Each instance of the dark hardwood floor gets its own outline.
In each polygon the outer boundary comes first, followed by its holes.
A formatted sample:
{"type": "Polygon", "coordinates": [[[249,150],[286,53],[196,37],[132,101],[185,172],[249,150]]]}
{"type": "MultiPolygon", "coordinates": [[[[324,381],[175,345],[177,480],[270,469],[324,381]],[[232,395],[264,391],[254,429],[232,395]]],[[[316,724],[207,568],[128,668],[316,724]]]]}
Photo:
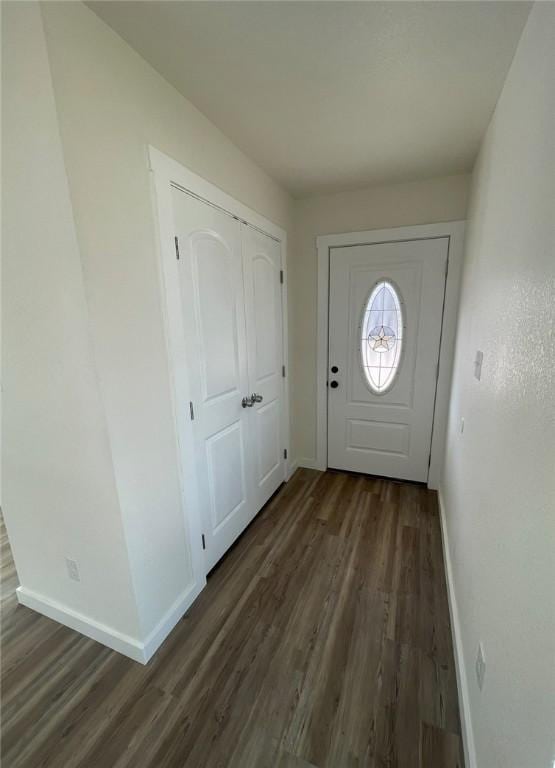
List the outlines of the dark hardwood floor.
{"type": "Polygon", "coordinates": [[[2,538],[2,768],[73,768],[255,767],[260,768],[460,768],[462,764],[458,706],[436,495],[421,487],[335,472],[300,471],[271,501],[213,573],[204,591],[146,668],[18,604],[13,591],[18,583],[4,528],[2,538]]]}

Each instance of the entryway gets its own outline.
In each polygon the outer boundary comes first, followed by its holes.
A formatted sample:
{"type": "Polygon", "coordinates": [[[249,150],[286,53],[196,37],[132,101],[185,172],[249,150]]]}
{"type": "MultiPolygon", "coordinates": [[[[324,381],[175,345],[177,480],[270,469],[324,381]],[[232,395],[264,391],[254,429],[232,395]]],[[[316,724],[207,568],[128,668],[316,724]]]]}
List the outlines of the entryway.
{"type": "Polygon", "coordinates": [[[428,474],[448,250],[448,238],[331,248],[330,255],[328,430],[328,465],[332,467],[376,475],[426,482],[428,474]]]}
{"type": "Polygon", "coordinates": [[[318,377],[318,453],[316,465],[318,469],[334,468],[373,475],[426,483],[433,488],[437,487],[447,412],[455,316],[457,303],[463,223],[453,223],[318,237],[319,265],[318,377]]]}

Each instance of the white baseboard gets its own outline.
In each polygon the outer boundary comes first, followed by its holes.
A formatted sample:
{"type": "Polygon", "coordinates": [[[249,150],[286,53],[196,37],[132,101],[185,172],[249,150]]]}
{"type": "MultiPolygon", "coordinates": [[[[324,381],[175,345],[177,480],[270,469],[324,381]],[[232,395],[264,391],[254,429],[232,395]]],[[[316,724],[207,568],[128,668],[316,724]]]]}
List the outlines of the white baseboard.
{"type": "Polygon", "coordinates": [[[297,465],[300,467],[312,469],[320,469],[318,462],[316,458],[308,458],[299,458],[297,461],[297,465]]]}
{"type": "Polygon", "coordinates": [[[16,592],[19,603],[40,613],[124,655],[145,665],[147,661],[144,644],[133,638],[81,614],[68,607],[24,587],[19,585],[16,592]]]}
{"type": "Polygon", "coordinates": [[[183,616],[203,589],[205,582],[203,583],[196,583],[179,596],[154,629],[147,637],[143,646],[145,659],[144,663],[148,662],[153,655],[183,616]]]}
{"type": "Polygon", "coordinates": [[[319,469],[318,464],[316,459],[304,458],[299,458],[292,461],[289,466],[286,479],[288,480],[292,477],[294,473],[298,468],[319,469]]]}
{"type": "Polygon", "coordinates": [[[289,481],[299,466],[299,464],[298,460],[294,460],[289,462],[286,473],[286,481],[289,481]]]}
{"type": "Polygon", "coordinates": [[[477,768],[477,763],[470,708],[470,702],[468,688],[468,680],[462,646],[462,639],[455,591],[444,504],[441,489],[438,492],[443,555],[445,564],[448,593],[448,599],[454,651],[461,726],[466,768],[477,768]]]}
{"type": "Polygon", "coordinates": [[[77,612],[70,608],[22,586],[18,587],[16,592],[19,603],[40,613],[142,664],[146,664],[182,617],[201,591],[203,584],[194,584],[178,598],[143,642],[96,621],[77,612]]]}

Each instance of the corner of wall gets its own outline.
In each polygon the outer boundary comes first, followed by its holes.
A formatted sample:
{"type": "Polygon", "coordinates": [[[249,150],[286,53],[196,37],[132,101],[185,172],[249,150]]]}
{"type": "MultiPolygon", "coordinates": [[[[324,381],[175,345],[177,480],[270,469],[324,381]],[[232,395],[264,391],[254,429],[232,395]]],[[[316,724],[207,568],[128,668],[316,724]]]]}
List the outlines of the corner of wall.
{"type": "Polygon", "coordinates": [[[116,636],[134,639],[140,632],[105,421],[89,331],[84,282],[40,5],[33,2],[2,4],[4,101],[3,126],[3,184],[10,194],[3,199],[4,392],[3,454],[4,484],[4,515],[21,586],[20,601],[48,615],[48,605],[55,605],[59,621],[70,615],[116,636]],[[67,555],[79,562],[79,584],[68,578],[65,562],[67,555]]]}

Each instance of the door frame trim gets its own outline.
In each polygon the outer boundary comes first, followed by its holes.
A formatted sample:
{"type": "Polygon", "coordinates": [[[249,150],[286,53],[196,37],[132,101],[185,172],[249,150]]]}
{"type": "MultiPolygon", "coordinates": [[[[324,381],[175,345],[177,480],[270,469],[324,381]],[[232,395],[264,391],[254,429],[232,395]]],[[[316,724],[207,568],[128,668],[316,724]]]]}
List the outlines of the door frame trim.
{"type": "MultiPolygon", "coordinates": [[[[199,490],[197,486],[195,448],[190,414],[191,390],[189,381],[186,348],[184,336],[177,260],[175,250],[172,196],[172,186],[177,186],[193,196],[221,209],[245,224],[252,226],[281,243],[281,267],[283,271],[282,308],[283,353],[286,375],[283,379],[283,405],[282,424],[284,448],[290,458],[289,409],[289,372],[287,294],[287,235],[285,230],[238,201],[215,185],[195,173],[149,144],[147,158],[151,179],[152,206],[155,214],[157,259],[160,287],[160,296],[164,326],[178,462],[182,509],[186,522],[189,539],[188,543],[193,569],[194,586],[193,593],[195,598],[207,582],[201,541],[202,527],[199,490]]],[[[285,462],[284,480],[289,479],[292,469],[289,457],[285,462]]]]}
{"type": "Polygon", "coordinates": [[[316,451],[315,468],[324,471],[328,465],[328,420],[327,397],[329,323],[329,285],[330,249],[360,245],[427,239],[448,238],[447,274],[434,413],[429,472],[427,484],[429,488],[438,489],[442,472],[455,341],[463,258],[464,231],[466,222],[461,220],[441,223],[324,235],[317,236],[318,269],[317,290],[317,371],[316,394],[316,451]]]}

